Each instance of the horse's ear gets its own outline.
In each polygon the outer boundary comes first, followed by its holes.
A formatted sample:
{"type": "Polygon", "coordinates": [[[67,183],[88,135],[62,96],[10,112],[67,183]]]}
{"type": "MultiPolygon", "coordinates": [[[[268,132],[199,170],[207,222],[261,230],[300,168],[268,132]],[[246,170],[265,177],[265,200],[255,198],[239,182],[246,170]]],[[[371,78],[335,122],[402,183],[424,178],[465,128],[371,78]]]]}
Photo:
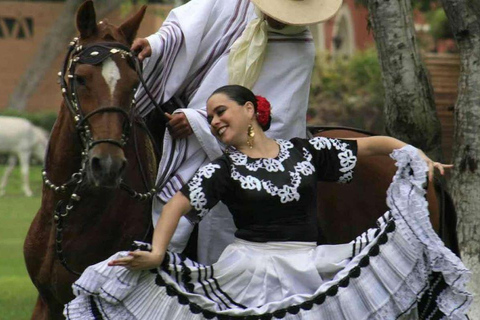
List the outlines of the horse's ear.
{"type": "Polygon", "coordinates": [[[96,19],[96,15],[93,3],[93,1],[89,0],[83,3],[80,7],[77,12],[77,28],[80,33],[80,38],[85,39],[97,33],[96,19]]]}
{"type": "Polygon", "coordinates": [[[132,17],[128,20],[123,23],[118,29],[122,32],[126,39],[130,45],[133,41],[136,35],[137,31],[144,16],[146,10],[146,6],[144,4],[139,11],[132,17]]]}

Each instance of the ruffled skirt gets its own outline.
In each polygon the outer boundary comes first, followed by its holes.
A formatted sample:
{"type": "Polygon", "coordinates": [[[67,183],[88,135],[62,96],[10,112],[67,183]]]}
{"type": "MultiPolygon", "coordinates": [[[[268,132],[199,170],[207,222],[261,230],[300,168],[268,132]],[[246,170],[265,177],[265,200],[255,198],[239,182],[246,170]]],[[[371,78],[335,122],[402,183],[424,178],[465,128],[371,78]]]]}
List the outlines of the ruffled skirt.
{"type": "Polygon", "coordinates": [[[131,271],[122,267],[108,267],[108,261],[128,254],[122,251],[109,259],[87,268],[73,287],[76,298],[66,305],[64,313],[67,319],[285,319],[346,319],[350,320],[395,319],[466,319],[465,314],[473,298],[464,288],[470,274],[461,261],[445,247],[431,227],[422,185],[425,181],[426,166],[413,148],[403,148],[393,153],[399,168],[389,189],[387,201],[391,210],[379,219],[376,228],[367,231],[348,244],[315,246],[315,243],[285,242],[254,243],[238,239],[226,248],[218,262],[210,266],[201,265],[178,254],[169,252],[161,267],[150,271],[131,271]]]}

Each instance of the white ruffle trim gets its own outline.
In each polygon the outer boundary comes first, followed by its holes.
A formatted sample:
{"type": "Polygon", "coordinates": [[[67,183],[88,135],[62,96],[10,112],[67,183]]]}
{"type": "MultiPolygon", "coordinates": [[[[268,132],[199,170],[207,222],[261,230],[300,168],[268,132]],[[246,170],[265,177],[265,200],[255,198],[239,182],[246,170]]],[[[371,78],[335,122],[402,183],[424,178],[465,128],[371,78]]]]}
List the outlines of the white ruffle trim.
{"type": "MultiPolygon", "coordinates": [[[[397,160],[398,170],[388,191],[388,202],[391,212],[380,218],[377,236],[339,272],[331,280],[323,282],[314,293],[290,295],[280,300],[245,309],[237,308],[222,310],[219,305],[199,294],[186,292],[181,281],[163,271],[151,272],[130,271],[121,267],[107,267],[108,260],[124,256],[127,252],[120,252],[109,259],[87,268],[80,278],[72,287],[77,298],[67,304],[64,313],[68,319],[131,319],[182,319],[186,320],[213,319],[291,319],[314,320],[322,319],[369,320],[399,319],[417,307],[419,297],[434,289],[435,284],[431,284],[429,278],[433,272],[442,274],[447,286],[434,303],[448,319],[466,319],[465,314],[473,298],[464,288],[470,273],[458,258],[445,247],[433,230],[428,218],[427,203],[424,197],[425,192],[422,186],[426,179],[426,165],[413,147],[408,146],[393,152],[392,157],[397,160]],[[395,221],[395,232],[387,221],[395,221]],[[354,270],[360,270],[360,276],[352,276],[354,270]]],[[[188,260],[183,262],[193,273],[198,265],[188,260]]],[[[180,269],[179,264],[170,263],[169,270],[180,269]]]]}
{"type": "Polygon", "coordinates": [[[448,319],[466,319],[465,314],[473,299],[472,295],[466,291],[466,284],[470,278],[470,272],[456,255],[447,248],[433,229],[429,219],[428,204],[425,198],[426,191],[423,187],[427,180],[428,166],[420,156],[417,149],[412,146],[408,145],[400,149],[394,151],[391,156],[396,162],[398,169],[387,192],[387,203],[395,219],[397,227],[407,239],[419,241],[426,248],[421,248],[426,256],[428,268],[433,271],[442,273],[445,281],[449,286],[441,295],[437,301],[438,306],[448,319]],[[405,195],[412,195],[411,198],[405,195]]]}

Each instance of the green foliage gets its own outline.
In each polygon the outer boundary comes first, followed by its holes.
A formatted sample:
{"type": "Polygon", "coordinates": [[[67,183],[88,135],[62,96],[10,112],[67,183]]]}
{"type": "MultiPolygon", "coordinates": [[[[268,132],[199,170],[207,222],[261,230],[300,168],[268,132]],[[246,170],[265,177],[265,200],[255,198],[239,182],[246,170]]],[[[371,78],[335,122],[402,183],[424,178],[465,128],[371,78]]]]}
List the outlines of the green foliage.
{"type": "Polygon", "coordinates": [[[427,13],[426,18],[430,26],[430,32],[434,40],[442,39],[446,39],[453,38],[453,35],[450,28],[449,24],[448,19],[445,12],[442,8],[438,8],[427,13]]]}
{"type": "MultiPolygon", "coordinates": [[[[37,292],[30,279],[27,273],[23,256],[23,243],[28,229],[33,218],[40,206],[41,196],[41,167],[31,167],[30,174],[30,183],[34,196],[30,198],[24,197],[21,187],[21,182],[20,173],[17,166],[13,172],[9,180],[5,196],[0,199],[0,311],[1,309],[0,319],[11,319],[26,320],[31,318],[31,314],[36,300],[37,292]]],[[[3,175],[5,167],[0,166],[0,175],[3,175]]]]}
{"type": "Polygon", "coordinates": [[[383,124],[382,120],[383,110],[384,92],[381,77],[381,73],[376,50],[369,49],[358,53],[348,59],[334,58],[324,54],[318,54],[312,78],[312,83],[310,101],[310,116],[314,116],[310,122],[314,124],[322,124],[352,126],[372,131],[383,132],[383,124]]]}
{"type": "Polygon", "coordinates": [[[49,111],[50,112],[36,112],[34,113],[17,111],[15,110],[4,110],[0,112],[0,115],[6,116],[10,116],[24,118],[30,121],[35,125],[40,127],[50,132],[55,122],[57,117],[57,113],[49,111]]]}
{"type": "Polygon", "coordinates": [[[121,18],[124,18],[131,13],[134,7],[134,5],[138,5],[140,6],[148,4],[149,1],[147,0],[123,0],[120,6],[120,14],[121,18]]]}
{"type": "Polygon", "coordinates": [[[412,7],[417,9],[423,12],[427,12],[430,11],[433,5],[437,5],[439,1],[435,0],[412,0],[412,7]]]}

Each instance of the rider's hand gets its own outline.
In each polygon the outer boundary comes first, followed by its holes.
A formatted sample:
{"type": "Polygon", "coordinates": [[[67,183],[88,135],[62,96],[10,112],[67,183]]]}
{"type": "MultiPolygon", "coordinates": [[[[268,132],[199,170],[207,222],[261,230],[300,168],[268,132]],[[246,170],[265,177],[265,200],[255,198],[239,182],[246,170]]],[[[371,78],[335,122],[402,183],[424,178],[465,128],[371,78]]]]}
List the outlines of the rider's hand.
{"type": "Polygon", "coordinates": [[[449,169],[453,167],[453,165],[451,164],[444,164],[437,162],[435,162],[428,157],[422,150],[418,149],[418,151],[423,160],[427,163],[428,167],[428,178],[431,183],[433,180],[434,172],[435,168],[439,171],[441,175],[444,175],[445,171],[445,169],[449,169]]]}
{"type": "Polygon", "coordinates": [[[170,121],[168,122],[167,127],[173,139],[180,139],[185,138],[192,134],[194,132],[193,131],[189,123],[187,118],[184,113],[176,113],[172,115],[166,113],[167,119],[168,117],[170,121]]]}
{"type": "Polygon", "coordinates": [[[138,58],[141,62],[142,61],[146,58],[151,56],[152,52],[152,50],[149,41],[145,38],[136,38],[133,42],[131,47],[131,51],[136,52],[138,52],[138,58]]]}
{"type": "Polygon", "coordinates": [[[128,256],[111,261],[107,264],[110,266],[122,266],[127,268],[131,270],[148,270],[153,269],[159,267],[163,260],[166,253],[154,253],[146,251],[137,251],[129,252],[128,256]]]}

